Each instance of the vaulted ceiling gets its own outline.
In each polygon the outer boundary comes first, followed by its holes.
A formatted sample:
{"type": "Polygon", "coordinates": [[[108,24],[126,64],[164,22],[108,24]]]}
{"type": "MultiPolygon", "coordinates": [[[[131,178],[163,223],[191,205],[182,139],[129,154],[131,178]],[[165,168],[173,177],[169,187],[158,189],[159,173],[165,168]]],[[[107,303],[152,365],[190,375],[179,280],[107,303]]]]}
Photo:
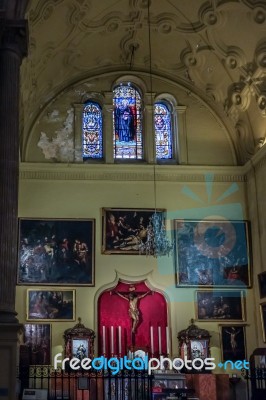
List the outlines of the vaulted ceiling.
{"type": "Polygon", "coordinates": [[[134,73],[142,72],[151,73],[172,81],[200,99],[220,118],[230,135],[235,148],[239,164],[244,163],[265,143],[266,130],[266,0],[150,0],[150,7],[147,0],[30,0],[27,14],[29,25],[29,56],[23,62],[21,71],[22,97],[22,118],[24,133],[30,130],[40,111],[50,100],[64,89],[82,80],[110,72],[119,71],[134,73]]]}

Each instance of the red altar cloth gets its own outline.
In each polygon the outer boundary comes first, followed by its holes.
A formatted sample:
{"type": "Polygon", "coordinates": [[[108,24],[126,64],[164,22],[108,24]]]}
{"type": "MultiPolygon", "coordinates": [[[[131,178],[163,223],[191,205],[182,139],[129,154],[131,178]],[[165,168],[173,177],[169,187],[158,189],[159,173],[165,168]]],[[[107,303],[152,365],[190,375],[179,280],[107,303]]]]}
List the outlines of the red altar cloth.
{"type": "Polygon", "coordinates": [[[129,347],[133,344],[135,349],[139,348],[143,349],[147,348],[150,353],[151,349],[151,343],[150,328],[153,327],[154,338],[154,355],[158,356],[159,348],[159,342],[158,327],[161,327],[161,346],[163,355],[167,353],[166,344],[167,308],[166,298],[160,292],[154,292],[139,300],[138,305],[140,314],[139,316],[140,320],[135,335],[132,336],[131,329],[132,321],[128,313],[129,307],[129,302],[115,294],[115,291],[125,294],[129,294],[129,287],[134,284],[135,290],[139,296],[151,290],[143,280],[142,282],[131,284],[119,282],[116,287],[111,290],[106,291],[101,294],[98,301],[98,322],[99,342],[98,355],[103,354],[103,326],[106,326],[106,354],[109,358],[111,354],[110,344],[111,338],[111,326],[114,326],[114,354],[118,354],[118,327],[121,326],[122,340],[122,356],[127,354],[129,347]]]}

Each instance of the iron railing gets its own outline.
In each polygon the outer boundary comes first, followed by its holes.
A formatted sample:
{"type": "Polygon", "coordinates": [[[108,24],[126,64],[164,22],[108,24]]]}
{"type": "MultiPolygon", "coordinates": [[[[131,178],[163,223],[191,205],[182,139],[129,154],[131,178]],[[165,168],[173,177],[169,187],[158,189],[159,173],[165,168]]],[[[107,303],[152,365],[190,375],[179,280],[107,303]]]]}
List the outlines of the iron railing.
{"type": "Polygon", "coordinates": [[[47,400],[152,400],[152,386],[153,376],[148,375],[147,371],[138,371],[134,370],[130,371],[124,370],[115,375],[109,370],[101,371],[83,371],[79,372],[56,370],[50,366],[21,366],[19,371],[20,391],[20,399],[22,399],[24,389],[43,389],[47,394],[47,400]]]}

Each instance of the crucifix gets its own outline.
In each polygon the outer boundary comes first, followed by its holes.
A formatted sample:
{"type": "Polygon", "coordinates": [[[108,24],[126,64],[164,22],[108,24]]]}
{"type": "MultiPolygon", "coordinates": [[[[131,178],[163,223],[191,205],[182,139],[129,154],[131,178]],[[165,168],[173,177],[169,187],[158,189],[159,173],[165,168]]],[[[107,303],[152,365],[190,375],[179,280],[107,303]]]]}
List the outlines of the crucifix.
{"type": "Polygon", "coordinates": [[[128,312],[130,317],[132,321],[132,327],[131,331],[133,335],[134,334],[139,323],[139,315],[140,313],[138,308],[138,304],[139,300],[143,298],[149,294],[153,294],[154,293],[150,290],[141,294],[130,288],[132,290],[128,293],[120,292],[116,291],[112,293],[116,294],[129,302],[129,307],[128,312]]]}

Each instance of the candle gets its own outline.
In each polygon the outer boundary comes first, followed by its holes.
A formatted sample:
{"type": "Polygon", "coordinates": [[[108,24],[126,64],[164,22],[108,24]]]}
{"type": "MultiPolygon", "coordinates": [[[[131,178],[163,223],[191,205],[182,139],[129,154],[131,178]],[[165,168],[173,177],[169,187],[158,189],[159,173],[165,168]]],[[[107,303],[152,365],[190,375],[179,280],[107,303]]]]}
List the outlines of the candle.
{"type": "Polygon", "coordinates": [[[159,348],[159,355],[163,354],[162,353],[162,349],[161,334],[161,328],[159,325],[158,330],[158,334],[159,348]]]}
{"type": "Polygon", "coordinates": [[[114,355],[114,328],[115,327],[111,326],[111,355],[114,355]]]}
{"type": "Polygon", "coordinates": [[[122,343],[121,330],[121,326],[119,326],[118,329],[119,347],[119,355],[121,355],[122,351],[122,343]]]}
{"type": "Polygon", "coordinates": [[[102,337],[103,335],[102,344],[102,348],[103,354],[106,354],[106,341],[105,343],[106,335],[106,330],[104,325],[102,328],[102,337]]]}
{"type": "Polygon", "coordinates": [[[150,329],[150,333],[151,347],[151,353],[153,356],[154,352],[154,345],[153,330],[153,326],[151,326],[150,329]]]}
{"type": "Polygon", "coordinates": [[[167,355],[171,354],[170,353],[170,341],[169,332],[169,328],[167,325],[166,330],[166,335],[167,351],[167,355]]]}

